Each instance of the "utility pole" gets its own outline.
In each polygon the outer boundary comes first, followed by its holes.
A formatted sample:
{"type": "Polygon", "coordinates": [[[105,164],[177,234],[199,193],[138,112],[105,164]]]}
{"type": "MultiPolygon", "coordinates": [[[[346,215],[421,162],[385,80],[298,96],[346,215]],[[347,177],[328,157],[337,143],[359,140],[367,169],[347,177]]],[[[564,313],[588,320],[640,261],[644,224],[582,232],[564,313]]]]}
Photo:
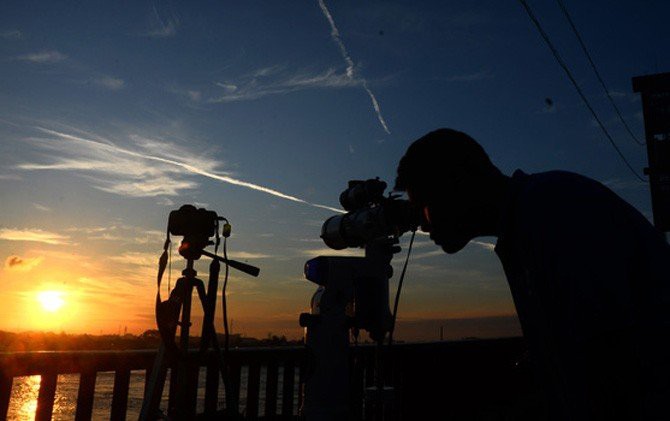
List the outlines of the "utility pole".
{"type": "Polygon", "coordinates": [[[645,136],[648,158],[648,167],[643,170],[649,178],[654,226],[662,232],[666,233],[670,232],[670,73],[651,74],[632,78],[633,89],[637,94],[641,92],[645,131],[645,136]]]}

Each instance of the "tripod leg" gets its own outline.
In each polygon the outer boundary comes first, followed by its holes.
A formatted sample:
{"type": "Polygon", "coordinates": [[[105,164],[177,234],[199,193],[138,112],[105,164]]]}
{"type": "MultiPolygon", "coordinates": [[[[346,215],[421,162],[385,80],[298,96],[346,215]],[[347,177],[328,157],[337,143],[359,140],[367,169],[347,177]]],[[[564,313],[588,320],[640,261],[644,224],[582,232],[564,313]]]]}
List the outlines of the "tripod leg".
{"type": "Polygon", "coordinates": [[[167,366],[165,362],[165,346],[161,344],[153,366],[143,401],[139,419],[141,421],[146,421],[156,419],[158,413],[167,373],[167,366]]]}
{"type": "Polygon", "coordinates": [[[216,298],[215,293],[205,294],[204,286],[201,282],[195,286],[205,311],[205,315],[203,321],[201,351],[207,349],[211,343],[215,352],[217,365],[223,381],[227,409],[230,406],[227,404],[233,400],[231,393],[228,370],[220,346],[213,321],[214,317],[215,302],[216,298]]]}

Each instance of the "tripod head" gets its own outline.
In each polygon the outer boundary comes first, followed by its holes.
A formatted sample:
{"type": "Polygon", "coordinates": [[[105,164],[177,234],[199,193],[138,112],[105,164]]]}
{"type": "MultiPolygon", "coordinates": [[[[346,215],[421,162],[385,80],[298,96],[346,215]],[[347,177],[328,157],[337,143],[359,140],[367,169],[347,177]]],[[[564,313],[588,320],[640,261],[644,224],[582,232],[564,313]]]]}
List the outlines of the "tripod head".
{"type": "Polygon", "coordinates": [[[260,270],[253,266],[222,257],[204,250],[207,246],[214,245],[218,248],[220,237],[228,238],[231,233],[231,226],[226,218],[219,216],[216,212],[186,204],[170,213],[168,221],[168,242],[170,234],[184,237],[178,249],[180,255],[189,261],[199,260],[204,255],[252,276],[258,276],[260,270]],[[224,222],[220,235],[219,235],[220,222],[224,222]],[[215,236],[215,241],[210,240],[215,236]]]}

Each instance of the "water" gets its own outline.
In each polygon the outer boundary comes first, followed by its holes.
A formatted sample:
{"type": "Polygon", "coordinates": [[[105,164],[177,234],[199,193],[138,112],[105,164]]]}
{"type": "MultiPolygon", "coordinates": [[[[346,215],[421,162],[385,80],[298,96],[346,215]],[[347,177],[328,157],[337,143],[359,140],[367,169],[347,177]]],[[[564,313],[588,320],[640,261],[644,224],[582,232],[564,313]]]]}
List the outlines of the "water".
{"type": "MultiPolygon", "coordinates": [[[[32,376],[15,377],[13,380],[11,398],[8,413],[8,420],[34,420],[41,377],[38,375],[32,376]]],[[[52,420],[74,420],[79,382],[79,374],[59,375],[55,396],[52,420]]],[[[114,372],[98,372],[96,380],[92,419],[109,419],[110,415],[114,381],[114,372]]],[[[145,371],[131,371],[128,399],[127,420],[137,419],[141,409],[145,380],[145,371]]],[[[240,411],[244,412],[246,408],[247,398],[248,367],[242,367],[240,391],[240,411]]],[[[198,412],[204,412],[205,377],[206,371],[202,368],[199,377],[197,408],[198,412]]],[[[264,415],[265,400],[266,368],[262,366],[259,395],[259,416],[264,415]]],[[[277,412],[281,414],[282,406],[282,390],[283,368],[279,367],[278,374],[278,391],[277,412]]],[[[169,388],[169,374],[165,385],[161,407],[164,411],[167,405],[167,395],[169,388]]],[[[297,372],[294,381],[294,415],[297,407],[297,394],[298,376],[297,372]]],[[[219,408],[223,409],[224,395],[222,383],[219,388],[219,408]]]]}

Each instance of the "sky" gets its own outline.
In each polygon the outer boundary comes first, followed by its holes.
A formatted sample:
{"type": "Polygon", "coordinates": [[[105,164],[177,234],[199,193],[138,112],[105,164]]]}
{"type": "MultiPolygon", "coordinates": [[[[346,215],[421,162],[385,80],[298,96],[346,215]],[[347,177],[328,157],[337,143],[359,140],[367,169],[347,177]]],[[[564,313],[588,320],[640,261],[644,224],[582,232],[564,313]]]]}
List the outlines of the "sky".
{"type": "MultiPolygon", "coordinates": [[[[449,127],[464,131],[478,140],[507,175],[519,168],[531,173],[559,169],[577,172],[601,181],[651,219],[648,187],[633,176],[617,155],[559,67],[518,1],[275,1],[233,2],[220,0],[197,2],[141,1],[99,2],[3,1],[0,7],[0,228],[0,330],[81,333],[139,333],[155,327],[154,308],[157,261],[162,249],[169,212],[188,202],[214,211],[230,220],[233,228],[228,255],[262,268],[258,279],[233,271],[227,296],[233,332],[262,338],[270,333],[299,338],[298,314],[307,310],[315,286],[302,278],[303,262],[317,255],[361,255],[361,250],[330,251],[319,238],[321,224],[339,208],[338,197],[350,179],[382,178],[392,184],[399,159],[411,142],[434,128],[449,127]]],[[[500,264],[493,252],[495,238],[478,238],[457,255],[445,255],[424,236],[418,236],[403,288],[397,338],[409,340],[435,340],[442,325],[446,337],[518,335],[513,302],[500,264]]],[[[670,70],[668,1],[578,1],[564,0],[622,115],[637,137],[644,138],[641,104],[631,85],[631,77],[670,70]]],[[[623,153],[638,172],[646,165],[646,150],[634,143],[615,114],[556,1],[529,1],[530,5],[623,153]]],[[[174,250],[172,262],[172,285],[185,263],[174,250]]],[[[397,273],[407,245],[407,234],[400,240],[404,251],[393,260],[397,273]]],[[[199,261],[196,269],[206,281],[207,262],[199,261]]],[[[394,293],[397,276],[390,281],[394,293]]]]}

